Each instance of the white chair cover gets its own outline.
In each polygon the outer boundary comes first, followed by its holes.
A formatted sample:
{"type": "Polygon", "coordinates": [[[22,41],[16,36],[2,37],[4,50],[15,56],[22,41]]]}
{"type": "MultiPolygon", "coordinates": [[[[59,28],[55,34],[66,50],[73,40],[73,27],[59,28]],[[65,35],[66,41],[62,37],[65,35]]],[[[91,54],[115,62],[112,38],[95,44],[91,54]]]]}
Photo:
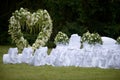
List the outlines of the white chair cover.
{"type": "Polygon", "coordinates": [[[48,48],[46,47],[41,47],[35,51],[33,59],[31,63],[31,65],[38,66],[45,65],[46,63],[46,59],[48,55],[47,56],[47,52],[48,48]]]}
{"type": "Polygon", "coordinates": [[[77,34],[72,34],[69,41],[69,47],[72,48],[78,48],[79,50],[81,43],[80,44],[81,37],[77,34]]]}
{"type": "Polygon", "coordinates": [[[18,51],[17,48],[10,48],[8,52],[8,54],[4,54],[3,57],[3,63],[5,64],[9,63],[16,64],[17,62],[17,55],[18,51]]]}
{"type": "Polygon", "coordinates": [[[24,48],[22,52],[21,58],[21,62],[26,63],[28,63],[28,65],[33,57],[33,50],[30,46],[29,48],[24,48]]]}

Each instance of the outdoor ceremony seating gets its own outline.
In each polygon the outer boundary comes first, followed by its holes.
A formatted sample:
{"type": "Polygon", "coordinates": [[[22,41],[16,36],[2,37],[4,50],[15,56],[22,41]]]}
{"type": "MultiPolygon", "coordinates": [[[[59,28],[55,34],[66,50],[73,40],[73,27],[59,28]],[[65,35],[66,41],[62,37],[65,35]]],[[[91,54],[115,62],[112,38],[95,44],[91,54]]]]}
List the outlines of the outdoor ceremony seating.
{"type": "Polygon", "coordinates": [[[8,50],[8,54],[4,54],[3,57],[3,63],[7,64],[8,63],[16,64],[17,62],[17,55],[18,51],[17,48],[11,48],[8,50]]]}
{"type": "Polygon", "coordinates": [[[21,54],[18,54],[18,52],[17,48],[10,48],[8,52],[8,54],[4,54],[3,57],[3,63],[6,64],[10,63],[14,64],[19,63],[26,63],[30,65],[37,66],[49,65],[56,66],[68,66],[85,67],[92,67],[107,68],[111,68],[120,69],[120,52],[119,48],[120,46],[115,43],[117,42],[113,39],[108,37],[102,37],[103,44],[98,44],[92,45],[85,42],[84,44],[83,42],[83,48],[80,48],[81,45],[80,40],[81,42],[81,37],[76,34],[75,34],[71,35],[71,36],[68,44],[57,44],[55,48],[52,49],[49,55],[47,54],[48,48],[46,47],[40,47],[33,52],[32,48],[24,48],[21,54]]]}
{"type": "Polygon", "coordinates": [[[21,62],[24,63],[30,63],[30,62],[33,57],[33,51],[31,47],[29,48],[24,48],[22,52],[21,58],[21,62]]]}
{"type": "Polygon", "coordinates": [[[46,47],[40,47],[40,48],[36,50],[30,64],[35,66],[39,66],[47,64],[46,63],[46,59],[48,55],[47,54],[48,48],[46,47]]]}

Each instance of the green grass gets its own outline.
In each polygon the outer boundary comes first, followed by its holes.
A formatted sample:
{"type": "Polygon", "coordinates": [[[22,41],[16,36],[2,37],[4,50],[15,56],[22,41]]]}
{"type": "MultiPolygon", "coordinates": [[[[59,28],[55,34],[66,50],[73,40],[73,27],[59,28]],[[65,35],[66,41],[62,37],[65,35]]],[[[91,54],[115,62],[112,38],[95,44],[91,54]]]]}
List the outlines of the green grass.
{"type": "Polygon", "coordinates": [[[72,67],[58,67],[46,66],[48,65],[44,66],[37,66],[39,67],[32,66],[25,64],[3,64],[2,62],[2,58],[3,54],[7,53],[8,49],[12,46],[0,46],[0,80],[120,80],[120,70],[118,69],[108,69],[92,68],[85,68],[70,66],[72,67]]]}

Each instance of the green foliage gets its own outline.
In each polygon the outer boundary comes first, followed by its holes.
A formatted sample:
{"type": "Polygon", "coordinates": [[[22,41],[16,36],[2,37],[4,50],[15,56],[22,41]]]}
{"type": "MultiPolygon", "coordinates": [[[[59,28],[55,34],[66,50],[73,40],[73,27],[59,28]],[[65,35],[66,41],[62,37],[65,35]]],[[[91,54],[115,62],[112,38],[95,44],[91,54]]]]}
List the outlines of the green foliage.
{"type": "Polygon", "coordinates": [[[26,40],[27,38],[27,40],[31,46],[35,41],[36,39],[38,34],[37,33],[31,34],[25,31],[23,31],[23,35],[26,40]]]}
{"type": "Polygon", "coordinates": [[[117,44],[120,44],[120,35],[117,39],[117,44]]]}
{"type": "Polygon", "coordinates": [[[12,41],[10,35],[9,37],[8,32],[4,31],[5,32],[0,32],[0,44],[2,45],[6,45],[11,44],[12,41]]]}
{"type": "Polygon", "coordinates": [[[45,46],[47,46],[49,48],[55,48],[56,46],[54,42],[49,40],[46,44],[45,46]]]}
{"type": "MultiPolygon", "coordinates": [[[[118,0],[80,0],[42,0],[38,0],[32,1],[24,0],[18,1],[20,0],[11,1],[7,0],[1,3],[1,8],[5,8],[1,10],[0,23],[0,31],[3,35],[3,32],[7,32],[8,28],[7,26],[9,25],[8,20],[10,17],[12,12],[19,9],[21,6],[25,8],[27,8],[32,12],[33,12],[41,8],[42,9],[46,9],[50,14],[52,18],[53,22],[53,34],[51,37],[50,41],[54,41],[53,40],[56,34],[60,31],[64,32],[69,36],[74,33],[79,33],[77,34],[81,35],[88,30],[91,32],[98,32],[100,35],[105,36],[111,37],[115,39],[119,36],[120,32],[120,1],[118,0]],[[3,6],[5,5],[6,7],[3,6]]],[[[38,26],[33,26],[36,28],[28,30],[28,32],[35,32],[33,33],[39,32],[40,29],[41,31],[41,28],[37,29],[38,26]]],[[[8,43],[7,41],[3,42],[1,40],[0,44],[3,43],[8,43]]],[[[28,25],[24,25],[24,26],[28,26],[32,28],[29,23],[28,25]]],[[[6,39],[7,34],[5,34],[4,39],[6,39]]],[[[1,39],[4,37],[0,36],[0,40],[1,39]]],[[[21,20],[21,23],[25,21],[23,20],[21,20]]],[[[39,25],[41,24],[37,24],[35,25],[39,25]]],[[[24,28],[26,27],[22,27],[24,28]]]]}
{"type": "Polygon", "coordinates": [[[79,24],[75,22],[68,23],[68,21],[65,26],[62,26],[64,27],[60,30],[65,33],[69,36],[71,36],[71,35],[76,33],[82,36],[82,34],[86,32],[87,30],[87,28],[83,26],[82,26],[79,24]]]}
{"type": "Polygon", "coordinates": [[[84,42],[88,42],[88,44],[98,44],[96,43],[102,44],[102,40],[100,35],[97,33],[89,33],[89,31],[85,33],[84,33],[82,37],[82,44],[84,42]]]}
{"type": "Polygon", "coordinates": [[[60,33],[59,31],[55,38],[54,43],[57,44],[67,44],[69,39],[67,35],[64,33],[60,31],[60,33]]]}

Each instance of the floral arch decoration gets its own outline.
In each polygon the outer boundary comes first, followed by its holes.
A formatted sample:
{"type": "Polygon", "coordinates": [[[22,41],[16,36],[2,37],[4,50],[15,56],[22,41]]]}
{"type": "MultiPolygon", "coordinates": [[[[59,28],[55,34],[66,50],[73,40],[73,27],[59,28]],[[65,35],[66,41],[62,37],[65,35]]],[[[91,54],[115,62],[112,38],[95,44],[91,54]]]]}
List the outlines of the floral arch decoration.
{"type": "Polygon", "coordinates": [[[31,48],[34,50],[40,47],[40,46],[44,46],[50,37],[50,36],[52,32],[52,21],[50,16],[48,12],[46,11],[48,10],[44,10],[40,9],[35,12],[31,13],[26,9],[22,8],[19,9],[21,10],[16,10],[12,15],[9,20],[9,28],[8,32],[11,36],[12,40],[16,45],[19,51],[22,51],[24,47],[33,47],[31,48]],[[39,33],[36,40],[35,41],[32,45],[33,46],[30,46],[27,40],[25,39],[21,30],[23,28],[24,28],[30,31],[31,33],[34,30],[35,31],[39,30],[39,33]]]}

